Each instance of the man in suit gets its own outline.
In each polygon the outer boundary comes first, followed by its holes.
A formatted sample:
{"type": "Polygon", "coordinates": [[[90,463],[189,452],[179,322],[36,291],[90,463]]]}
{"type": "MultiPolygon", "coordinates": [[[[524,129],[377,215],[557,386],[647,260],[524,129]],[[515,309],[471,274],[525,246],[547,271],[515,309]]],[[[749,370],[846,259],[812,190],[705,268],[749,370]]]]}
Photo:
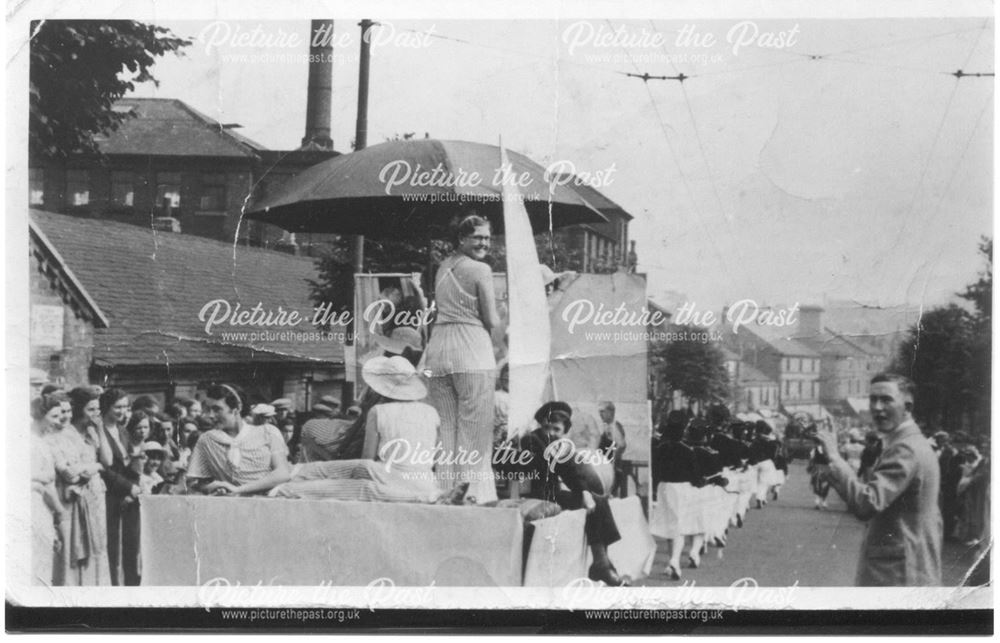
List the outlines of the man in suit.
{"type": "Polygon", "coordinates": [[[902,376],[885,372],[871,379],[869,401],[873,421],[883,440],[883,451],[866,481],[858,479],[851,467],[839,454],[836,435],[821,431],[815,439],[823,444],[830,460],[829,478],[833,487],[846,502],[850,511],[868,524],[859,562],[856,583],[860,586],[940,586],[943,525],[938,503],[940,473],[936,455],[912,418],[914,383],[902,376]]]}

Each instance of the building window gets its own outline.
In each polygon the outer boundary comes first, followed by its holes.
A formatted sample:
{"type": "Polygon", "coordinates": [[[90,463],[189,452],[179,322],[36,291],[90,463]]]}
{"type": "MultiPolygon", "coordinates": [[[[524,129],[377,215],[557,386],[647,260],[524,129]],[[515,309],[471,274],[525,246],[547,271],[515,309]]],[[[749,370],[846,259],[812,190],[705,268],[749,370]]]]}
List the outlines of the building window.
{"type": "Polygon", "coordinates": [[[165,200],[169,200],[169,206],[172,208],[179,208],[181,203],[181,177],[180,173],[157,173],[156,178],[157,183],[156,192],[156,199],[155,208],[163,207],[165,200]]]}
{"type": "Polygon", "coordinates": [[[44,205],[44,168],[29,168],[29,205],[44,205]]]}
{"type": "Polygon", "coordinates": [[[199,210],[210,212],[222,212],[227,210],[225,175],[221,174],[206,174],[201,177],[201,189],[199,197],[199,210]]]}
{"type": "Polygon", "coordinates": [[[111,205],[117,207],[126,207],[130,208],[134,206],[134,198],[135,190],[133,173],[129,171],[111,171],[111,205]]]}
{"type": "Polygon", "coordinates": [[[67,205],[77,207],[89,205],[89,172],[86,170],[67,170],[66,175],[66,199],[67,205]]]}

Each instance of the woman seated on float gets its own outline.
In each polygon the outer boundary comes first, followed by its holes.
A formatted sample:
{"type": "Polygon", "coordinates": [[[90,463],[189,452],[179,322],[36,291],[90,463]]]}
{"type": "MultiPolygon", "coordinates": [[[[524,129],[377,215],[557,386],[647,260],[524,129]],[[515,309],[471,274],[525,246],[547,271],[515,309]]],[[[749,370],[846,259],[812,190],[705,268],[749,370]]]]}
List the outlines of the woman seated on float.
{"type": "MultiPolygon", "coordinates": [[[[364,366],[362,375],[369,387],[381,397],[367,415],[365,442],[361,459],[304,463],[289,467],[282,458],[276,458],[272,470],[254,481],[238,484],[229,480],[216,478],[215,492],[243,495],[267,492],[273,497],[367,501],[412,502],[461,502],[467,485],[450,494],[441,494],[434,479],[433,466],[439,420],[435,409],[421,401],[427,394],[426,387],[410,362],[402,356],[372,358],[364,366]]],[[[275,442],[275,449],[280,452],[282,447],[275,442]]]]}

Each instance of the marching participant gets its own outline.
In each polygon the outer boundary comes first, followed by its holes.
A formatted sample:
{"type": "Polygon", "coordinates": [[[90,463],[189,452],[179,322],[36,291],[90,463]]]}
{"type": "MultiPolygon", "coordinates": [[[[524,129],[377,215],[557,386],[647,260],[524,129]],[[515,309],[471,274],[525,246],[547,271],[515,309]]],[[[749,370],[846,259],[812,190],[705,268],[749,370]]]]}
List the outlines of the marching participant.
{"type": "Polygon", "coordinates": [[[681,579],[680,560],[686,538],[690,536],[692,540],[688,559],[696,568],[704,539],[703,515],[699,508],[695,485],[700,483],[702,477],[694,450],[682,441],[689,417],[682,411],[676,410],[670,412],[660,429],[661,439],[657,452],[652,454],[658,478],[653,480],[657,487],[657,501],[650,510],[650,530],[652,534],[670,540],[671,554],[665,573],[673,580],[681,579]]]}
{"type": "MultiPolygon", "coordinates": [[[[707,425],[703,420],[695,419],[688,426],[685,441],[693,450],[699,472],[701,477],[697,491],[699,509],[702,513],[702,524],[704,528],[704,537],[706,541],[720,547],[724,547],[730,507],[728,496],[723,488],[729,482],[722,475],[723,466],[718,452],[708,446],[706,441],[707,425]]],[[[690,558],[691,567],[699,567],[701,551],[691,551],[690,558]]]]}
{"type": "Polygon", "coordinates": [[[771,427],[765,422],[761,420],[756,422],[755,426],[756,436],[750,447],[751,453],[750,463],[757,466],[756,508],[760,509],[766,506],[768,494],[772,488],[779,487],[783,481],[779,478],[775,464],[778,453],[778,444],[773,436],[771,427]]]}

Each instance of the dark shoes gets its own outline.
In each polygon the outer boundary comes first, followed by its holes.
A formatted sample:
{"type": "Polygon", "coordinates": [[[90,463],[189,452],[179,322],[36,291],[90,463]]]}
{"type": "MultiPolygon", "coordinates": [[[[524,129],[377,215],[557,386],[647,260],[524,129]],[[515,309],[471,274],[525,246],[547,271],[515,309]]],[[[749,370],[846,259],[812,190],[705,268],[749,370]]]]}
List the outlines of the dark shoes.
{"type": "Polygon", "coordinates": [[[630,580],[628,576],[620,576],[612,564],[608,563],[603,564],[593,563],[589,569],[588,575],[589,579],[594,581],[603,582],[607,585],[612,587],[629,586],[630,580]]]}
{"type": "Polygon", "coordinates": [[[680,580],[682,576],[678,568],[671,564],[668,564],[666,568],[665,573],[670,580],[680,580]]]}

